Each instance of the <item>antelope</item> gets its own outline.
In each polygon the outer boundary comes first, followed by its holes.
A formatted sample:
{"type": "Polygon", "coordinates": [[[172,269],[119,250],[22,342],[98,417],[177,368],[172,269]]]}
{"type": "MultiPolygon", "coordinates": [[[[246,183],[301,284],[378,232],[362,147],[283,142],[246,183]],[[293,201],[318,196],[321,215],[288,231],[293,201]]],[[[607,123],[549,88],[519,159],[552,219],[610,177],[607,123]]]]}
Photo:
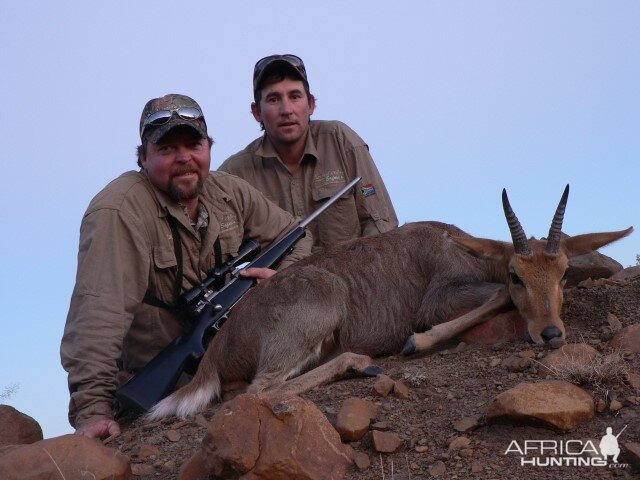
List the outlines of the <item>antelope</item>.
{"type": "Polygon", "coordinates": [[[427,351],[501,312],[516,311],[525,323],[527,340],[537,344],[564,341],[566,333],[561,317],[564,284],[569,258],[596,250],[631,233],[633,226],[621,231],[586,234],[568,238],[561,238],[561,230],[569,189],[567,185],[554,215],[547,240],[528,239],[509,203],[506,190],[502,192],[503,207],[513,243],[473,237],[453,225],[436,222],[415,222],[380,235],[353,240],[324,250],[298,262],[252,289],[234,308],[229,319],[210,344],[192,381],[154,406],[148,415],[151,420],[173,415],[184,417],[200,411],[211,401],[221,399],[221,384],[240,380],[251,382],[247,390],[265,395],[298,394],[350,374],[375,375],[381,371],[370,358],[402,351],[405,355],[427,351]]]}

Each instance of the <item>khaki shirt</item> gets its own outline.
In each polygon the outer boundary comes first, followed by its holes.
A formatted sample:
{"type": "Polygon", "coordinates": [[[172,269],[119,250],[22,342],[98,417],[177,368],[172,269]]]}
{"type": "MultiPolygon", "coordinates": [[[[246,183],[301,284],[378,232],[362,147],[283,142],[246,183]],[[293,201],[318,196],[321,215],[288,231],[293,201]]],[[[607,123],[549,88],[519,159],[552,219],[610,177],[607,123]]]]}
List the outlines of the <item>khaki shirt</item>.
{"type": "MultiPolygon", "coordinates": [[[[297,224],[293,217],[266,200],[262,194],[241,179],[221,172],[212,172],[205,181],[199,200],[208,213],[209,221],[207,227],[196,232],[182,207],[150,183],[145,174],[131,171],[124,174],[112,182],[93,199],[84,216],[81,224],[77,276],[61,346],[62,365],[67,372],[71,396],[69,416],[70,423],[75,426],[100,418],[113,418],[112,405],[118,370],[137,371],[182,332],[181,325],[169,311],[142,302],[147,290],[166,303],[173,303],[174,284],[177,276],[177,263],[172,235],[167,216],[173,217],[178,228],[183,252],[183,273],[182,292],[199,284],[215,265],[214,242],[219,237],[223,259],[236,254],[243,241],[254,238],[264,248],[297,224]]],[[[308,236],[298,242],[294,250],[282,263],[283,267],[309,254],[312,241],[308,236]]]]}
{"type": "Polygon", "coordinates": [[[349,181],[358,176],[363,177],[353,190],[346,193],[333,205],[309,225],[314,239],[314,249],[356,238],[384,232],[397,227],[398,221],[388,193],[366,145],[362,139],[345,124],[337,121],[311,121],[303,157],[299,168],[292,174],[281,161],[266,135],[254,141],[243,150],[227,159],[218,169],[241,177],[260,190],[272,201],[295,216],[306,217],[349,181]]]}

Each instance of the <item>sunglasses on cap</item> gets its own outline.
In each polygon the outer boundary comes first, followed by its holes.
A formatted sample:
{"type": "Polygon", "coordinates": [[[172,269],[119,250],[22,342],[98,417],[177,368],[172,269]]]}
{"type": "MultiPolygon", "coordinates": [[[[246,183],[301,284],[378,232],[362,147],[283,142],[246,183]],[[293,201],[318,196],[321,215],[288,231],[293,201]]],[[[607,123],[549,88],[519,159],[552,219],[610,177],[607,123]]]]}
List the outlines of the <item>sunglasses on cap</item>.
{"type": "Polygon", "coordinates": [[[281,55],[278,54],[267,56],[261,59],[255,64],[253,77],[254,83],[268,65],[275,61],[281,60],[286,62],[293,67],[306,79],[306,69],[301,58],[292,54],[285,54],[281,55]]]}
{"type": "Polygon", "coordinates": [[[140,131],[141,139],[143,136],[145,131],[148,126],[157,126],[165,124],[170,121],[174,114],[185,120],[196,120],[203,118],[203,114],[198,108],[192,107],[178,107],[180,108],[169,110],[160,110],[149,115],[144,121],[140,131]]]}

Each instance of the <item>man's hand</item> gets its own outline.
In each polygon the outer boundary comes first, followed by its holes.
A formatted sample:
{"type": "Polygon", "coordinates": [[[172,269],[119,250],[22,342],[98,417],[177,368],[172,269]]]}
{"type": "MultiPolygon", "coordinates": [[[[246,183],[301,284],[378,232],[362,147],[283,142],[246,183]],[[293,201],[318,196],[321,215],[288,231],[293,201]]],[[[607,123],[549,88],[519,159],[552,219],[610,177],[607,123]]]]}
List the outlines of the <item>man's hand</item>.
{"type": "Polygon", "coordinates": [[[109,419],[101,419],[80,426],[75,432],[76,434],[86,436],[90,438],[105,438],[109,436],[121,434],[119,425],[115,420],[109,419]]]}
{"type": "Polygon", "coordinates": [[[260,268],[252,267],[240,271],[240,276],[245,277],[251,278],[255,278],[259,282],[267,279],[278,273],[274,270],[269,268],[260,268]]]}

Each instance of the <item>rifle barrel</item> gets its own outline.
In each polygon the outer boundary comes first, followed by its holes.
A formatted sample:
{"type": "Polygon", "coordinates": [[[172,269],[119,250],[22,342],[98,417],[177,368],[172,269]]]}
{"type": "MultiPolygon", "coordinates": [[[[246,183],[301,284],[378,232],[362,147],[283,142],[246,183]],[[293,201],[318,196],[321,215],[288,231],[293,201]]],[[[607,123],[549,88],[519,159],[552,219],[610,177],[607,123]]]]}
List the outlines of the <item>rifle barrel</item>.
{"type": "MultiPolygon", "coordinates": [[[[213,281],[208,277],[204,282],[185,293],[182,297],[182,307],[188,309],[200,299],[200,303],[205,306],[202,310],[198,310],[189,330],[175,339],[124,385],[116,391],[116,397],[124,408],[137,413],[143,413],[171,393],[182,373],[188,365],[196,364],[206,351],[206,340],[211,338],[226,320],[228,313],[247,291],[256,283],[256,279],[241,277],[234,273],[233,279],[219,290],[214,292],[207,289],[213,281]]],[[[273,267],[292,249],[294,244],[305,235],[305,227],[359,181],[361,177],[357,177],[341,189],[312,214],[249,263],[247,267],[273,267]]],[[[238,255],[237,260],[249,253],[249,249],[243,250],[242,255],[238,255]]],[[[236,266],[232,262],[225,266],[236,266]]]]}

